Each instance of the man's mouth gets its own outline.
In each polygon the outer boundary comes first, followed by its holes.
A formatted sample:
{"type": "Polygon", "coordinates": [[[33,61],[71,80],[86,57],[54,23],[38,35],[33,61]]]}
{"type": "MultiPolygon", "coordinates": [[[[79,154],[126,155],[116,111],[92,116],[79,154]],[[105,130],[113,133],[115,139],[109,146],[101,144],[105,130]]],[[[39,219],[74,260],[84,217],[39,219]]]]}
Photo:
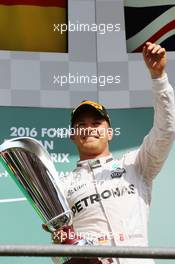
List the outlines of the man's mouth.
{"type": "Polygon", "coordinates": [[[86,139],[91,138],[89,139],[94,138],[92,139],[96,138],[94,139],[99,139],[99,136],[95,135],[97,136],[91,135],[86,135],[82,137],[84,138],[82,139],[86,139]]]}

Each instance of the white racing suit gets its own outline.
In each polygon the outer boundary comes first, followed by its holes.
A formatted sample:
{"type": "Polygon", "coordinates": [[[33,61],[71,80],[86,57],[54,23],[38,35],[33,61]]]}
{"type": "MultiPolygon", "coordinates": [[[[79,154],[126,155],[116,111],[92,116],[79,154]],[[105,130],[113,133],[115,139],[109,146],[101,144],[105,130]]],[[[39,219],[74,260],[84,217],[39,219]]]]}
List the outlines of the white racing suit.
{"type": "MultiPolygon", "coordinates": [[[[147,228],[151,198],[152,180],[157,175],[168,155],[174,139],[175,127],[174,93],[172,88],[168,81],[167,74],[162,78],[153,80],[154,107],[155,113],[153,127],[145,138],[141,146],[137,149],[126,154],[120,159],[114,159],[112,155],[93,160],[78,161],[76,170],[64,179],[62,183],[67,201],[73,213],[73,224],[77,234],[88,239],[93,240],[94,244],[125,246],[148,246],[147,228]]],[[[104,263],[131,264],[150,264],[154,263],[152,259],[146,259],[118,258],[120,259],[104,260],[104,263]]],[[[58,258],[54,258],[55,263],[57,263],[58,258]]]]}

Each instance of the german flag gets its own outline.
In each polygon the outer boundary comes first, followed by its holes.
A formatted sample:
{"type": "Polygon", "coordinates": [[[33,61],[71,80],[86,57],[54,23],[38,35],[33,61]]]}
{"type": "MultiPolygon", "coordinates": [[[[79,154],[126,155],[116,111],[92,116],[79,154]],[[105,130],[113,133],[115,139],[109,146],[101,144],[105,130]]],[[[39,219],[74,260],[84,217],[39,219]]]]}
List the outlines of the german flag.
{"type": "Polygon", "coordinates": [[[67,52],[67,31],[62,34],[57,30],[54,31],[54,25],[63,24],[67,24],[67,0],[0,0],[0,50],[21,51],[27,51],[50,52],[67,52]]]}

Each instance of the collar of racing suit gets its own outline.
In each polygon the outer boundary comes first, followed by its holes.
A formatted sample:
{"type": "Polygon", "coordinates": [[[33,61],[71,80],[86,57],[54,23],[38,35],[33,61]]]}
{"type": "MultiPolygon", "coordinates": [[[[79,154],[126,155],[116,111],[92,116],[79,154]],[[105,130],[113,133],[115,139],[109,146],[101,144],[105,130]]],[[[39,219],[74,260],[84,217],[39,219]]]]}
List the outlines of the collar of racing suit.
{"type": "Polygon", "coordinates": [[[92,169],[96,168],[101,167],[105,164],[112,161],[113,159],[113,158],[112,154],[110,154],[104,157],[101,157],[97,159],[91,159],[80,161],[77,162],[77,167],[86,167],[88,166],[89,168],[89,165],[92,169]]]}

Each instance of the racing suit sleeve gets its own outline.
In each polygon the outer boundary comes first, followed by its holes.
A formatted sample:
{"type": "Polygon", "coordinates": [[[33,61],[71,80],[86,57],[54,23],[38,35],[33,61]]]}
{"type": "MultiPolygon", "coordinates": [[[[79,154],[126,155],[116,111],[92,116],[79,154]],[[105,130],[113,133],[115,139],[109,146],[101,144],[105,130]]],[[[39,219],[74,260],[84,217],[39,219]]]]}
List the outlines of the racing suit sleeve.
{"type": "Polygon", "coordinates": [[[167,73],[162,78],[152,79],[153,87],[154,112],[154,119],[153,126],[148,135],[144,138],[143,142],[138,151],[136,159],[136,164],[139,170],[139,173],[142,174],[147,184],[151,184],[153,179],[159,172],[162,167],[164,162],[167,158],[173,142],[175,133],[175,112],[174,97],[174,93],[173,89],[168,80],[167,73]]]}

